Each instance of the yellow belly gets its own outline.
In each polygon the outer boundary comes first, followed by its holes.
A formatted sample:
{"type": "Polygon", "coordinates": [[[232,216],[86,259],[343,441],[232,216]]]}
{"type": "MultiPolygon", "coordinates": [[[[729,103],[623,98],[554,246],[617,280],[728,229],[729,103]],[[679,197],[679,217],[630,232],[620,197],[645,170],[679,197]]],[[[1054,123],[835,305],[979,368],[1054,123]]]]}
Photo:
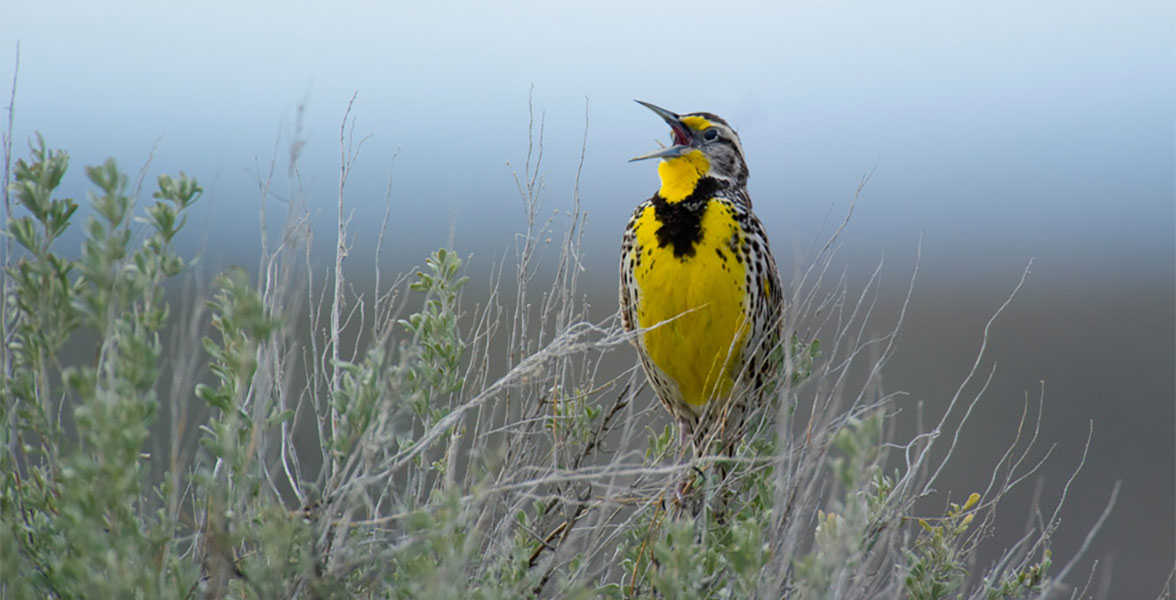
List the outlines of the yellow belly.
{"type": "Polygon", "coordinates": [[[712,399],[725,397],[730,394],[739,354],[749,329],[746,317],[745,262],[740,262],[730,248],[732,238],[739,239],[739,231],[728,206],[721,201],[711,200],[702,219],[702,238],[692,256],[675,257],[671,246],[659,247],[656,232],[658,226],[653,207],[647,208],[638,221],[637,245],[642,253],[635,275],[640,301],[637,312],[639,327],[653,329],[643,334],[642,347],[656,366],[677,384],[683,400],[697,409],[712,399]]]}

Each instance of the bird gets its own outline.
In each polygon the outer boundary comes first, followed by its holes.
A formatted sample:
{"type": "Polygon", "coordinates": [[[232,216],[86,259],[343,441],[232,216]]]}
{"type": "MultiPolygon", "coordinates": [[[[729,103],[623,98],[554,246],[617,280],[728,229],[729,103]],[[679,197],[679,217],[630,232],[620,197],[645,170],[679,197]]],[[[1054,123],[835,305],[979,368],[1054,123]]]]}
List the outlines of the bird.
{"type": "Polygon", "coordinates": [[[637,349],[644,372],[658,398],[678,424],[680,448],[702,453],[714,439],[722,442],[725,453],[732,454],[749,410],[762,405],[782,362],[776,350],[783,336],[784,292],[763,224],[753,211],[747,185],[749,173],[740,138],[727,121],[707,111],[680,115],[650,103],[636,100],[670,125],[672,145],[632,158],[629,162],[658,159],[659,188],[653,196],[637,205],[624,230],[620,263],[620,301],[622,326],[637,349]]]}

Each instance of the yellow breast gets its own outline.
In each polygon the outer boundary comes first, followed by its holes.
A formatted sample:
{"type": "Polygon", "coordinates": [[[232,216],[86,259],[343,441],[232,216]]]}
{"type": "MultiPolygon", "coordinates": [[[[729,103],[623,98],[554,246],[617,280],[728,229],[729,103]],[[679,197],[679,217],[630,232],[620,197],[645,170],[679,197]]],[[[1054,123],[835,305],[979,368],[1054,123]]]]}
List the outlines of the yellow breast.
{"type": "Polygon", "coordinates": [[[738,247],[740,232],[728,202],[710,199],[701,220],[702,234],[691,255],[675,256],[671,245],[660,246],[656,233],[660,226],[653,205],[646,208],[636,223],[636,242],[641,254],[634,273],[640,300],[637,310],[638,326],[653,329],[643,334],[642,347],[658,368],[677,383],[685,402],[698,407],[713,399],[724,397],[731,392],[734,367],[748,331],[745,280],[745,262],[741,262],[731,248],[733,238],[738,247]]]}

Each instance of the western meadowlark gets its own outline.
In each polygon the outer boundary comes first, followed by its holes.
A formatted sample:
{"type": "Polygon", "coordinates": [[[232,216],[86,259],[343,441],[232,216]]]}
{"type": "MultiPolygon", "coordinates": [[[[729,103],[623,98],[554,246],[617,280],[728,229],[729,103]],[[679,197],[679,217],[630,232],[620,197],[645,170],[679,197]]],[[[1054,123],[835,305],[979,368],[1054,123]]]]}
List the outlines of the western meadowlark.
{"type": "Polygon", "coordinates": [[[620,265],[620,304],[625,331],[642,330],[634,339],[645,373],[664,406],[678,422],[681,446],[699,448],[716,434],[730,453],[748,409],[764,400],[765,386],[779,366],[772,356],[782,332],[783,292],[762,224],[753,212],[747,188],[748,171],[738,135],[723,119],[706,112],[679,115],[649,103],[637,101],[663,118],[672,130],[672,146],[636,157],[632,161],[659,158],[660,190],[637,207],[625,228],[620,265]]]}

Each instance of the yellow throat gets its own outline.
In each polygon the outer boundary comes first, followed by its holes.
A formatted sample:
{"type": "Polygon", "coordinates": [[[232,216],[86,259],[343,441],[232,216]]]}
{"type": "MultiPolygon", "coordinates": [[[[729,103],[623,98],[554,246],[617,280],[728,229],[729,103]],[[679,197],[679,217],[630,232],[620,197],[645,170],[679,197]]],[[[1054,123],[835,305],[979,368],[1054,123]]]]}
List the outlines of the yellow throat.
{"type": "Polygon", "coordinates": [[[709,170],[710,166],[709,161],[700,150],[694,149],[680,156],[660,161],[658,171],[661,182],[659,193],[668,203],[677,203],[688,197],[694,190],[698,182],[709,170]]]}

